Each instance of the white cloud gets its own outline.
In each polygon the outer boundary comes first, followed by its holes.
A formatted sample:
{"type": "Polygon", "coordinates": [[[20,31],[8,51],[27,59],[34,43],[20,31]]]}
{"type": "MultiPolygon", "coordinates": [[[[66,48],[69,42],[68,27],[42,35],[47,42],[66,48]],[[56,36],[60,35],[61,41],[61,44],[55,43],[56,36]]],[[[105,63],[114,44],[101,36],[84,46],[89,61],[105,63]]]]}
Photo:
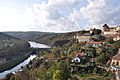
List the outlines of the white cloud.
{"type": "MultiPolygon", "coordinates": [[[[57,32],[64,31],[70,31],[77,30],[85,28],[96,27],[94,26],[98,27],[99,25],[99,27],[105,23],[107,23],[111,25],[116,25],[120,23],[120,6],[118,5],[112,5],[115,3],[111,3],[109,2],[113,0],[84,0],[88,2],[86,6],[79,7],[79,5],[81,5],[83,1],[83,0],[48,0],[48,2],[46,3],[34,3],[31,9],[27,7],[27,9],[26,14],[28,19],[25,21],[29,21],[27,23],[27,25],[31,26],[29,28],[33,30],[48,31],[53,31],[57,32]]],[[[114,2],[120,2],[115,0],[114,2]]]]}
{"type": "Polygon", "coordinates": [[[84,20],[85,18],[88,22],[88,24],[92,25],[96,25],[97,27],[97,24],[100,28],[102,26],[99,26],[105,23],[112,25],[118,25],[120,22],[120,14],[119,16],[120,12],[120,6],[115,6],[111,5],[115,3],[112,3],[112,4],[108,2],[112,0],[88,0],[89,4],[87,6],[80,9],[80,15],[81,13],[84,20]]]}
{"type": "Polygon", "coordinates": [[[70,19],[69,20],[69,15],[72,13],[76,6],[80,1],[81,0],[53,0],[55,1],[51,0],[48,0],[48,3],[37,3],[33,4],[32,8],[28,8],[28,7],[26,8],[27,12],[25,13],[28,17],[28,20],[26,20],[30,22],[30,25],[33,25],[29,28],[32,28],[34,30],[39,30],[37,29],[44,31],[69,31],[73,30],[74,27],[78,29],[77,25],[76,27],[76,22],[70,19]],[[32,21],[33,20],[35,21],[32,21]]]}

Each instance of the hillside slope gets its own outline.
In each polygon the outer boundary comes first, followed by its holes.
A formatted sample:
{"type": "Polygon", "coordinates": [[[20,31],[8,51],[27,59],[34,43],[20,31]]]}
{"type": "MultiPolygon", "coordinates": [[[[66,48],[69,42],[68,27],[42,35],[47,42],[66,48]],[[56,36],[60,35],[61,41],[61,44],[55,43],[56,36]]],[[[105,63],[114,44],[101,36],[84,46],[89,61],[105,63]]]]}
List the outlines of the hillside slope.
{"type": "Polygon", "coordinates": [[[65,39],[69,40],[74,38],[73,37],[77,32],[62,33],[56,33],[42,32],[7,32],[5,33],[15,37],[25,40],[29,40],[41,43],[51,45],[56,41],[61,40],[67,40],[65,39]]]}
{"type": "Polygon", "coordinates": [[[53,33],[41,32],[36,32],[30,31],[28,32],[4,32],[7,34],[24,40],[29,40],[33,41],[37,39],[38,37],[42,37],[53,33]]]}
{"type": "Polygon", "coordinates": [[[19,56],[23,55],[23,51],[24,52],[26,51],[24,50],[29,48],[29,43],[25,41],[18,38],[13,37],[7,34],[0,32],[0,58],[1,62],[0,63],[2,63],[2,60],[7,61],[8,61],[19,56]]]}

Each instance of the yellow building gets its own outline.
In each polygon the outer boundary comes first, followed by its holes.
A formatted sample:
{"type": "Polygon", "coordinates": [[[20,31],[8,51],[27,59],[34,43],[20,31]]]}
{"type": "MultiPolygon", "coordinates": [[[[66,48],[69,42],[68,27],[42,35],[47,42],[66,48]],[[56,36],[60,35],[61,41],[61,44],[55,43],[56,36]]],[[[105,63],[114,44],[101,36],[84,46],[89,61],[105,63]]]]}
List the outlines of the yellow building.
{"type": "Polygon", "coordinates": [[[111,61],[111,65],[118,67],[120,67],[120,50],[119,48],[118,54],[114,56],[113,57],[111,61]]]}

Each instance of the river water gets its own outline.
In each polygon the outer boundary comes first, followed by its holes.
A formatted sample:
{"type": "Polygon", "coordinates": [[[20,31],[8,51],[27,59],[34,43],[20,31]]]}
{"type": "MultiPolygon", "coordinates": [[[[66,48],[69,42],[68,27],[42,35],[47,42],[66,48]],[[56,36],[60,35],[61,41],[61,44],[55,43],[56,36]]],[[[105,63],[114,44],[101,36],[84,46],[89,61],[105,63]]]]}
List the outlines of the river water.
{"type": "MultiPolygon", "coordinates": [[[[13,73],[17,72],[18,71],[22,69],[20,68],[26,66],[29,62],[35,58],[36,58],[36,55],[30,55],[28,58],[16,66],[9,70],[7,70],[3,72],[0,73],[0,79],[5,78],[6,75],[12,72],[13,73]]],[[[51,47],[47,45],[34,42],[30,41],[29,40],[30,47],[35,48],[51,48],[51,47]]]]}

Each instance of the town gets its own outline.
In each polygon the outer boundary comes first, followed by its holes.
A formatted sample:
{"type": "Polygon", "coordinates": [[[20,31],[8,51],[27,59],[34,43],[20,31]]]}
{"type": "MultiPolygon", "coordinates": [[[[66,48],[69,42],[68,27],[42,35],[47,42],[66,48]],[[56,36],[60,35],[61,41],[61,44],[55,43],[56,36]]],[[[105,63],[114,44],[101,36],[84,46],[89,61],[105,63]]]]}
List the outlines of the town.
{"type": "Polygon", "coordinates": [[[97,29],[95,28],[88,30],[83,30],[75,32],[71,32],[70,34],[62,34],[62,38],[63,36],[65,37],[61,39],[63,40],[58,40],[54,42],[52,48],[51,48],[47,50],[37,50],[37,57],[32,61],[25,67],[24,66],[23,71],[18,72],[15,74],[8,74],[5,79],[10,78],[10,80],[20,80],[23,78],[27,80],[29,79],[30,80],[120,80],[120,26],[116,26],[112,27],[107,25],[108,24],[104,24],[101,29],[97,29]]]}

